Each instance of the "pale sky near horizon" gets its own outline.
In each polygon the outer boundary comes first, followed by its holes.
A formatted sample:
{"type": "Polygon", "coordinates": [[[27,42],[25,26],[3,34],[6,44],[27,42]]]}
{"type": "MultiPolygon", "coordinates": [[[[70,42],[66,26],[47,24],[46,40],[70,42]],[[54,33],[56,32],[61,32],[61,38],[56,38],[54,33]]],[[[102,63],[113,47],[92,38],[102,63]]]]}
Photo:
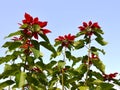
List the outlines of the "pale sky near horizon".
{"type": "MultiPolygon", "coordinates": [[[[120,40],[119,42],[120,36],[120,10],[120,0],[1,0],[0,5],[0,31],[0,46],[2,46],[6,40],[4,39],[5,35],[6,37],[9,33],[17,31],[19,28],[18,22],[19,23],[21,23],[21,21],[24,17],[24,13],[26,12],[30,14],[34,17],[40,17],[38,18],[42,21],[48,21],[48,23],[47,28],[51,30],[53,32],[52,33],[48,35],[52,41],[57,37],[60,35],[69,34],[67,33],[75,34],[79,31],[78,26],[82,25],[82,22],[86,22],[90,21],[90,20],[94,22],[98,22],[99,24],[102,28],[105,33],[104,36],[103,36],[108,43],[108,45],[104,47],[99,47],[102,48],[106,51],[106,55],[102,55],[102,60],[106,66],[106,72],[109,73],[119,72],[120,74],[120,59],[119,61],[120,50],[119,45],[120,47],[120,40]]],[[[0,48],[1,57],[2,56],[4,56],[5,50],[4,48],[0,48]]],[[[3,68],[2,64],[1,66],[0,64],[0,68],[3,68]]],[[[1,69],[0,72],[1,74],[1,69]]]]}

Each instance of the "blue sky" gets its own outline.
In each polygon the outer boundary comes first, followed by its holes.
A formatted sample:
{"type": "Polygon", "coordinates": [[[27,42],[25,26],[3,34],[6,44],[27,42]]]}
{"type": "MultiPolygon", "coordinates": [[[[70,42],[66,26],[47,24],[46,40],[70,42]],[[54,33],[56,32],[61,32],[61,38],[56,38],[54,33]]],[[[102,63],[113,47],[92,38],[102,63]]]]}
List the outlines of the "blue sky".
{"type": "MultiPolygon", "coordinates": [[[[24,17],[24,13],[26,12],[30,14],[35,17],[38,16],[40,20],[44,21],[48,21],[48,25],[47,28],[48,28],[53,32],[47,36],[49,36],[51,41],[53,41],[57,36],[66,34],[70,33],[75,34],[79,31],[78,28],[78,26],[82,25],[83,20],[84,21],[88,22],[89,21],[98,22],[99,24],[102,28],[105,33],[104,36],[105,40],[108,41],[108,45],[104,47],[99,47],[102,48],[106,51],[106,55],[104,55],[101,57],[106,66],[106,72],[110,73],[111,72],[116,72],[116,71],[120,73],[120,67],[119,63],[120,63],[119,57],[120,53],[120,47],[119,49],[120,43],[119,41],[120,37],[120,29],[119,31],[120,23],[120,0],[1,0],[0,5],[0,31],[0,46],[2,46],[5,41],[8,41],[3,38],[9,34],[9,33],[17,31],[19,26],[17,23],[20,23],[21,21],[24,17]]],[[[2,57],[4,54],[4,50],[6,49],[0,48],[0,52],[2,57]]],[[[3,66],[0,66],[0,68],[3,68],[3,66]]],[[[0,72],[1,74],[1,70],[0,72]]]]}

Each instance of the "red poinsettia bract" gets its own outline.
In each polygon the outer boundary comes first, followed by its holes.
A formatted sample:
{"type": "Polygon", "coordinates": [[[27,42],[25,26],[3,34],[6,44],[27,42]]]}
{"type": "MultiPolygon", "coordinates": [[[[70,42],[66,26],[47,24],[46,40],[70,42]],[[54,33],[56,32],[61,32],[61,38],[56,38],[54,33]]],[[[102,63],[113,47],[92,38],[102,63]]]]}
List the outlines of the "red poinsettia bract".
{"type": "Polygon", "coordinates": [[[105,74],[104,73],[103,77],[105,80],[109,80],[110,82],[110,80],[115,78],[116,77],[118,73],[116,71],[115,73],[105,74]]]}
{"type": "Polygon", "coordinates": [[[36,39],[38,39],[38,34],[43,33],[41,34],[46,34],[52,32],[50,30],[46,29],[43,28],[46,26],[47,26],[47,22],[45,21],[39,21],[39,18],[37,17],[33,18],[32,16],[27,13],[25,13],[24,18],[26,19],[22,20],[23,24],[27,24],[29,27],[22,28],[25,30],[23,30],[24,34],[31,35],[36,39]],[[29,28],[33,26],[34,25],[38,25],[39,27],[39,31],[38,29],[34,31],[30,29],[32,28],[29,28]]]}
{"type": "Polygon", "coordinates": [[[30,47],[33,47],[33,44],[31,44],[30,40],[26,40],[26,41],[23,45],[22,44],[20,48],[27,49],[30,47]]]}
{"type": "Polygon", "coordinates": [[[83,31],[86,30],[86,34],[90,36],[93,34],[93,31],[95,28],[100,29],[101,28],[98,24],[97,22],[93,23],[92,22],[92,21],[87,22],[89,23],[83,22],[83,26],[81,26],[77,27],[81,30],[79,31],[83,31]]]}
{"type": "Polygon", "coordinates": [[[54,40],[57,41],[61,42],[62,46],[68,47],[73,41],[74,41],[75,37],[74,35],[68,34],[69,35],[60,36],[54,40]]]}

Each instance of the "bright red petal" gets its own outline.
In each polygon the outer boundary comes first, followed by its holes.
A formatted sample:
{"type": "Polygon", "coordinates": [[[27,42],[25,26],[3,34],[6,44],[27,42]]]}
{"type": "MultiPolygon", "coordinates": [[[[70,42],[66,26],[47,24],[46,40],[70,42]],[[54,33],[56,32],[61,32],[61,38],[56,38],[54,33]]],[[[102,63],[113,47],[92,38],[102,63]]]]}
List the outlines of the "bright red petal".
{"type": "Polygon", "coordinates": [[[96,21],[94,24],[93,22],[92,28],[100,28],[100,27],[96,21]]]}
{"type": "Polygon", "coordinates": [[[86,22],[83,22],[83,26],[86,27],[88,26],[86,22]]]}
{"type": "Polygon", "coordinates": [[[33,19],[34,18],[27,13],[25,13],[24,18],[25,16],[25,20],[23,20],[23,23],[32,23],[33,19]]]}
{"type": "Polygon", "coordinates": [[[89,26],[93,25],[92,24],[92,21],[89,21],[89,26]]]}
{"type": "Polygon", "coordinates": [[[44,34],[51,33],[51,31],[47,29],[42,29],[43,33],[44,34]]]}
{"type": "Polygon", "coordinates": [[[39,20],[37,16],[36,18],[34,18],[33,22],[35,23],[33,24],[38,24],[39,20]]]}
{"type": "Polygon", "coordinates": [[[79,26],[81,27],[77,27],[81,30],[79,31],[84,31],[86,29],[82,26],[79,26]]]}
{"type": "Polygon", "coordinates": [[[47,24],[46,20],[45,22],[39,22],[40,27],[42,28],[46,26],[47,24]]]}
{"type": "Polygon", "coordinates": [[[34,31],[33,36],[35,39],[38,39],[38,34],[39,33],[35,32],[34,31]]]}

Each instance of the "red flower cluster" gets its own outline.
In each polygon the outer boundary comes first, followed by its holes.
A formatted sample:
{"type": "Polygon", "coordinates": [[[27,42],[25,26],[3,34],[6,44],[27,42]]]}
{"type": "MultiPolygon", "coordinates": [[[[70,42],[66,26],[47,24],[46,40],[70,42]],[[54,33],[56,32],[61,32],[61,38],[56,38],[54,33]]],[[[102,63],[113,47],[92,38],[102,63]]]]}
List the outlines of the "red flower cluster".
{"type": "Polygon", "coordinates": [[[39,21],[38,17],[33,18],[32,16],[27,13],[26,12],[24,16],[25,18],[23,21],[22,19],[23,25],[26,25],[26,27],[21,27],[23,30],[24,28],[23,33],[27,35],[32,36],[36,39],[38,39],[38,34],[42,33],[45,34],[52,32],[51,31],[47,29],[42,29],[48,24],[46,23],[48,22],[44,21],[45,22],[39,21]],[[36,30],[34,30],[34,27],[36,27],[36,30]],[[35,26],[36,25],[38,26],[35,26]]]}
{"type": "Polygon", "coordinates": [[[73,40],[74,42],[75,36],[74,35],[68,34],[69,35],[59,36],[59,37],[55,39],[55,41],[59,41],[62,45],[63,46],[68,47],[71,43],[72,45],[73,40]]]}
{"type": "Polygon", "coordinates": [[[26,40],[26,41],[21,47],[21,48],[28,49],[30,48],[28,47],[33,47],[33,44],[31,44],[30,40],[26,40]]]}
{"type": "Polygon", "coordinates": [[[18,41],[23,39],[23,38],[21,35],[18,39],[18,37],[13,37],[13,39],[11,40],[18,41]]]}
{"type": "Polygon", "coordinates": [[[103,77],[105,80],[110,80],[114,78],[115,78],[118,73],[116,71],[115,73],[105,74],[104,73],[103,77]]]}
{"type": "Polygon", "coordinates": [[[86,34],[90,36],[93,34],[93,30],[96,28],[100,29],[100,27],[97,22],[93,23],[91,21],[87,22],[89,23],[83,22],[83,26],[82,26],[77,27],[81,30],[79,31],[83,31],[86,30],[86,34]]]}

